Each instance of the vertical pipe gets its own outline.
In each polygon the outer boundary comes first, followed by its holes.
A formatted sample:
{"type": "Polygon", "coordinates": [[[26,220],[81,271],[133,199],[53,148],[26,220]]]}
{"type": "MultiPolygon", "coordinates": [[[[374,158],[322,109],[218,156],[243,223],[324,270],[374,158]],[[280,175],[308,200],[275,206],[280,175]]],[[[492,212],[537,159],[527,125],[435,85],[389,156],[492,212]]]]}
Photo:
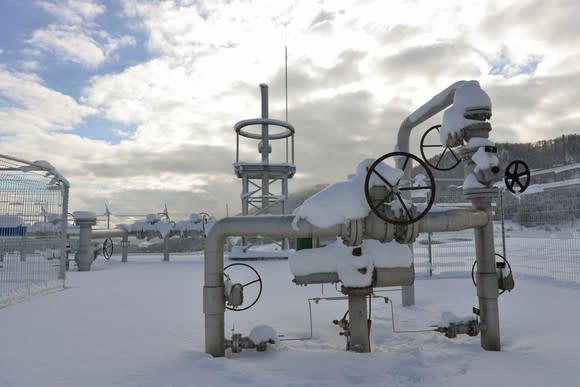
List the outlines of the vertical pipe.
{"type": "Polygon", "coordinates": [[[348,294],[348,302],[350,322],[350,350],[352,351],[364,353],[369,352],[369,337],[367,313],[367,306],[366,295],[354,295],[348,294]]]}
{"type": "Polygon", "coordinates": [[[433,272],[433,268],[432,249],[432,232],[429,232],[428,235],[428,250],[429,270],[429,276],[432,277],[433,272]]]}
{"type": "Polygon", "coordinates": [[[94,260],[94,255],[92,243],[92,225],[96,224],[96,218],[94,219],[85,220],[83,219],[81,220],[77,219],[76,221],[79,226],[79,246],[77,251],[75,255],[75,261],[77,265],[79,271],[90,271],[91,265],[94,260]]]}
{"type": "MultiPolygon", "coordinates": [[[[261,141],[262,149],[262,162],[267,164],[269,161],[269,151],[268,153],[269,145],[269,129],[267,124],[262,124],[262,131],[261,133],[262,137],[261,141]]],[[[268,97],[268,86],[265,84],[260,84],[261,94],[261,118],[267,119],[269,114],[268,97]]]]}
{"type": "Polygon", "coordinates": [[[127,232],[123,235],[121,244],[122,246],[122,261],[120,262],[127,262],[128,260],[128,234],[127,232]]]}
{"type": "Polygon", "coordinates": [[[66,184],[63,184],[62,206],[61,223],[61,253],[59,273],[59,279],[64,281],[66,276],[66,268],[68,261],[68,250],[66,246],[68,242],[68,210],[69,188],[66,184]]]}
{"type": "Polygon", "coordinates": [[[485,350],[501,351],[499,321],[498,294],[498,282],[495,261],[495,251],[493,233],[493,224],[491,212],[491,197],[472,198],[473,208],[480,210],[487,211],[490,221],[482,227],[474,229],[477,267],[477,290],[482,328],[481,329],[481,345],[485,350]]]}
{"type": "MultiPolygon", "coordinates": [[[[262,138],[261,142],[262,152],[262,164],[269,165],[269,129],[267,124],[262,124],[262,138]]],[[[261,208],[264,209],[268,206],[269,188],[269,177],[267,168],[262,172],[261,185],[262,190],[261,201],[261,208]]],[[[261,94],[261,118],[267,119],[269,114],[268,97],[268,86],[265,84],[260,84],[261,94]]]]}
{"type": "Polygon", "coordinates": [[[169,232],[164,238],[164,254],[163,261],[167,262],[170,260],[169,243],[170,237],[169,232]]]}
{"type": "Polygon", "coordinates": [[[502,245],[503,258],[507,258],[506,251],[505,229],[504,218],[504,213],[503,194],[503,190],[500,189],[499,194],[500,202],[501,222],[502,245]]]}

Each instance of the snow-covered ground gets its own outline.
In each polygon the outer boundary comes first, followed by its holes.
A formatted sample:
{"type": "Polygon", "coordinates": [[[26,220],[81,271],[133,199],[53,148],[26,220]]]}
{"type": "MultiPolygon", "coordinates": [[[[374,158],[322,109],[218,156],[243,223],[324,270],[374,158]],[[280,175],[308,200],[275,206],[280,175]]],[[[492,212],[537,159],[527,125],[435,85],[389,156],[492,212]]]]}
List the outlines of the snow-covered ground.
{"type": "MultiPolygon", "coordinates": [[[[264,386],[348,386],[578,386],[580,335],[579,286],[516,277],[516,290],[500,297],[502,352],[486,352],[480,348],[479,337],[461,337],[451,340],[438,333],[393,333],[390,306],[377,298],[372,303],[372,353],[361,354],[344,351],[345,341],[332,321],[342,317],[347,308],[345,300],[312,302],[313,336],[311,340],[282,341],[262,353],[250,350],[224,358],[212,358],[204,352],[204,328],[202,308],[203,255],[172,255],[171,262],[163,262],[160,255],[130,255],[128,264],[114,256],[109,263],[99,258],[90,272],[68,272],[66,290],[36,298],[0,309],[0,386],[218,386],[241,385],[264,386]]],[[[297,286],[292,283],[287,261],[259,261],[251,263],[260,273],[264,282],[263,296],[253,308],[242,312],[226,312],[226,335],[233,329],[247,335],[254,326],[266,323],[286,338],[309,337],[308,298],[340,296],[333,286],[297,286]]],[[[478,302],[470,278],[447,278],[443,275],[429,279],[421,277],[416,280],[416,306],[404,308],[400,305],[400,292],[378,293],[394,299],[397,330],[423,329],[440,322],[443,311],[466,317],[478,302]]]]}

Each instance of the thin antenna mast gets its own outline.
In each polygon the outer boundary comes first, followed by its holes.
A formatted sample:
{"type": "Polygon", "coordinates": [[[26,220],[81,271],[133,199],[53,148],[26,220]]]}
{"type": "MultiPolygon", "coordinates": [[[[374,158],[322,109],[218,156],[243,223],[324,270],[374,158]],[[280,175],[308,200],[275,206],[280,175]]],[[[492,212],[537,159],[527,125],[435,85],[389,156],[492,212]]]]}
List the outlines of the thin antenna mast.
{"type": "MultiPolygon", "coordinates": [[[[286,24],[285,27],[285,79],[285,119],[287,123],[288,121],[288,75],[287,64],[288,60],[287,47],[287,37],[286,24]]],[[[288,163],[288,136],[286,139],[286,163],[288,163]]]]}

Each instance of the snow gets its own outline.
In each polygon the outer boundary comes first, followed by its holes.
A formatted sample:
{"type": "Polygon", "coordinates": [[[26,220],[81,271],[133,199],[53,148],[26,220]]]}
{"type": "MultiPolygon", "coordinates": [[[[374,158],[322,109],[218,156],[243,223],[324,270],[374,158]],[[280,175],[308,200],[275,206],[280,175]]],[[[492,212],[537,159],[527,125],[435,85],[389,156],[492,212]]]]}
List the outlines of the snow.
{"type": "Polygon", "coordinates": [[[76,211],[74,212],[73,213],[73,217],[78,220],[96,220],[96,213],[89,211],[76,211]]]}
{"type": "Polygon", "coordinates": [[[464,190],[468,189],[472,189],[483,188],[486,186],[479,182],[473,173],[469,173],[465,179],[462,187],[463,187],[464,190]]]}
{"type": "Polygon", "coordinates": [[[341,240],[337,240],[323,247],[312,249],[306,249],[297,251],[288,258],[290,269],[295,276],[301,276],[318,273],[338,273],[339,280],[347,287],[366,287],[371,285],[374,267],[381,268],[410,267],[412,262],[412,255],[408,246],[399,244],[395,242],[387,243],[381,243],[375,240],[364,240],[360,246],[362,254],[358,256],[353,256],[353,248],[344,245],[341,240]]]}
{"type": "Polygon", "coordinates": [[[482,90],[478,82],[473,80],[465,82],[458,87],[455,93],[453,105],[443,113],[442,125],[440,131],[440,138],[442,146],[448,146],[452,147],[461,145],[462,141],[461,136],[461,130],[466,127],[472,124],[480,123],[481,121],[464,118],[465,110],[476,109],[488,109],[491,113],[491,101],[486,92],[482,90]]]}
{"type": "MultiPolygon", "coordinates": [[[[331,319],[340,319],[347,308],[345,300],[312,302],[313,339],[284,341],[309,336],[308,298],[342,296],[331,286],[295,286],[284,261],[263,261],[252,263],[264,280],[263,296],[254,307],[244,312],[226,312],[226,335],[229,339],[233,329],[246,336],[258,325],[269,325],[281,336],[280,342],[266,351],[246,350],[239,354],[228,354],[229,358],[213,358],[205,354],[203,314],[202,310],[203,256],[199,254],[175,255],[169,262],[162,262],[162,255],[134,255],[124,264],[116,254],[109,262],[97,258],[90,272],[68,271],[65,290],[32,299],[0,309],[0,386],[14,387],[155,386],[333,386],[497,386],[534,387],[578,385],[580,308],[575,307],[580,291],[579,286],[556,284],[548,280],[516,279],[516,289],[499,297],[502,352],[487,352],[481,349],[478,337],[461,336],[451,340],[436,332],[393,334],[390,307],[381,300],[374,301],[372,307],[371,354],[345,352],[345,341],[331,319]]],[[[463,278],[416,279],[416,306],[400,307],[400,295],[395,292],[385,293],[394,300],[397,329],[423,329],[443,321],[442,313],[448,312],[458,316],[468,315],[477,301],[475,290],[468,275],[463,278]]]]}
{"type": "MultiPolygon", "coordinates": [[[[348,176],[346,181],[336,182],[310,197],[294,211],[293,229],[297,229],[298,222],[303,219],[320,228],[325,228],[344,223],[367,216],[369,209],[364,192],[364,184],[368,168],[373,164],[374,159],[365,159],[358,165],[355,173],[348,176]]],[[[403,171],[382,163],[374,169],[394,186],[403,175],[403,171]]],[[[369,186],[386,184],[374,173],[369,180],[369,186]]]]}
{"type": "Polygon", "coordinates": [[[270,341],[277,342],[278,340],[278,336],[274,329],[268,325],[262,324],[253,328],[250,332],[249,337],[252,342],[257,345],[261,343],[270,341]]]}
{"type": "Polygon", "coordinates": [[[474,169],[475,173],[486,170],[499,165],[499,161],[495,153],[486,152],[485,147],[481,147],[473,154],[472,159],[476,165],[474,169]]]}

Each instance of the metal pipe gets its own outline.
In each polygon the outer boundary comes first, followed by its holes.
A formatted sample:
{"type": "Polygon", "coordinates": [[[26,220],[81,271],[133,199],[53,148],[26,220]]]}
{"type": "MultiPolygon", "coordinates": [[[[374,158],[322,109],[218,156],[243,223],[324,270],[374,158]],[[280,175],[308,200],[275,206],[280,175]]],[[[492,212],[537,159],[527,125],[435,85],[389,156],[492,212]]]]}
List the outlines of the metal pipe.
{"type": "Polygon", "coordinates": [[[92,238],[95,239],[118,238],[122,238],[121,246],[122,248],[122,257],[121,262],[128,262],[128,236],[129,234],[127,230],[121,229],[108,229],[106,230],[92,230],[92,238]]]}
{"type": "Polygon", "coordinates": [[[163,257],[163,261],[165,262],[169,262],[170,258],[169,243],[170,238],[170,234],[168,234],[164,237],[163,244],[163,253],[164,253],[163,257]]]}
{"type": "Polygon", "coordinates": [[[90,271],[91,265],[94,260],[94,254],[92,244],[92,226],[96,224],[96,217],[92,218],[81,219],[77,218],[75,221],[78,226],[79,224],[79,246],[75,256],[75,261],[79,271],[90,271]]]}
{"type": "Polygon", "coordinates": [[[442,212],[429,212],[419,223],[419,232],[438,232],[459,231],[471,228],[477,228],[482,227],[490,223],[491,217],[490,213],[484,210],[474,209],[453,209],[442,212]]]}
{"type": "Polygon", "coordinates": [[[305,221],[298,222],[298,231],[292,227],[293,215],[285,216],[235,217],[224,218],[214,224],[207,237],[205,253],[203,302],[203,311],[205,315],[205,341],[206,353],[216,357],[225,356],[224,317],[225,306],[224,301],[224,283],[223,272],[224,264],[223,260],[225,239],[229,236],[253,236],[257,235],[269,237],[320,237],[347,236],[347,229],[343,224],[324,229],[318,228],[305,221]]]}
{"type": "MultiPolygon", "coordinates": [[[[262,154],[262,162],[268,165],[269,161],[269,128],[267,123],[263,123],[262,126],[261,138],[262,154]]],[[[261,96],[261,119],[268,119],[269,112],[268,99],[268,86],[265,84],[260,84],[261,96]]]]}
{"type": "Polygon", "coordinates": [[[350,319],[349,334],[350,332],[350,346],[349,350],[352,351],[364,353],[370,352],[369,339],[369,329],[367,313],[367,295],[361,294],[348,294],[348,307],[350,319]]]}
{"type": "MultiPolygon", "coordinates": [[[[403,120],[399,129],[398,133],[396,150],[405,152],[409,152],[409,141],[411,132],[413,128],[430,118],[452,104],[455,92],[459,86],[466,81],[458,81],[453,84],[438,94],[433,97],[426,103],[420,107],[403,120]]],[[[415,304],[414,285],[402,287],[402,291],[403,305],[407,306],[415,304]]],[[[413,165],[411,161],[404,172],[404,179],[410,180],[410,173],[413,165]]],[[[401,168],[403,160],[399,159],[396,163],[397,168],[401,168]]],[[[406,194],[410,197],[410,192],[406,194]]]]}
{"type": "Polygon", "coordinates": [[[455,92],[465,81],[463,80],[454,83],[438,94],[433,97],[426,103],[420,107],[403,120],[399,129],[397,140],[398,151],[409,152],[409,140],[412,129],[438,113],[452,104],[455,92]]]}
{"type": "MultiPolygon", "coordinates": [[[[477,271],[477,293],[479,301],[479,305],[481,321],[481,345],[485,350],[501,351],[499,322],[498,291],[498,285],[496,268],[495,263],[495,250],[493,232],[493,222],[488,222],[485,226],[474,229],[474,236],[476,253],[477,271]]],[[[472,198],[473,207],[479,210],[487,211],[491,220],[491,197],[472,198]]]]}
{"type": "Polygon", "coordinates": [[[67,233],[68,223],[67,219],[68,213],[69,186],[68,182],[62,182],[63,186],[63,201],[61,219],[61,252],[59,274],[59,279],[64,281],[66,277],[66,273],[69,256],[67,245],[68,237],[67,233]]]}

